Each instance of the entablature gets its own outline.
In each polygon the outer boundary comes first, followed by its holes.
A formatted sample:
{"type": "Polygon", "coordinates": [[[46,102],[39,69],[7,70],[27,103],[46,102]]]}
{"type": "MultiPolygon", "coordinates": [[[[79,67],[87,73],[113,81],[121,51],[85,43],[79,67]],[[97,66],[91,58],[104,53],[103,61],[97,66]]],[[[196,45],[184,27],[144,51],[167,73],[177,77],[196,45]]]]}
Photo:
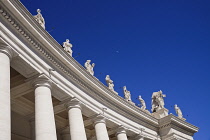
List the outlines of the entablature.
{"type": "MultiPolygon", "coordinates": [[[[19,36],[21,36],[22,42],[26,43],[25,40],[27,40],[27,45],[29,49],[37,55],[56,71],[58,73],[64,77],[79,88],[83,90],[83,92],[87,94],[105,106],[130,119],[137,123],[140,123],[151,126],[151,128],[156,129],[158,125],[158,120],[142,111],[137,107],[128,103],[124,99],[108,90],[106,86],[105,86],[97,79],[88,73],[86,71],[78,62],[71,57],[61,48],[59,43],[54,40],[45,30],[38,25],[33,17],[25,8],[19,1],[9,0],[11,1],[2,1],[0,4],[6,6],[0,8],[0,12],[3,17],[13,26],[12,32],[19,33],[19,36]],[[14,12],[12,13],[7,12],[7,8],[14,12]],[[10,6],[12,2],[13,6],[10,6]],[[23,8],[25,10],[19,10],[23,8]]],[[[56,75],[52,73],[52,78],[57,79],[56,75]]],[[[45,71],[49,71],[45,66],[45,71]]],[[[75,96],[76,93],[71,93],[75,96]]],[[[42,61],[38,63],[43,63],[42,61]]]]}

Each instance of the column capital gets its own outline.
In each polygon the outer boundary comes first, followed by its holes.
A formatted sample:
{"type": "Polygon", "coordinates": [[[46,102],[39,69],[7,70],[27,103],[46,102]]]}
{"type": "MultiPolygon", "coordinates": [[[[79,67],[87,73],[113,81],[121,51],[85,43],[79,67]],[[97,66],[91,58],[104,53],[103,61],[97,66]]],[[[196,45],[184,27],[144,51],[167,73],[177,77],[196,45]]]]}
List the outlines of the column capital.
{"type": "Polygon", "coordinates": [[[6,54],[10,59],[11,60],[13,56],[14,55],[12,50],[10,46],[9,46],[0,39],[0,52],[6,54]]]}
{"type": "Polygon", "coordinates": [[[106,123],[106,117],[102,114],[98,114],[92,118],[92,120],[95,126],[97,123],[106,123]]]}
{"type": "Polygon", "coordinates": [[[123,133],[126,134],[126,129],[127,131],[126,127],[125,127],[121,125],[117,127],[119,128],[116,129],[116,135],[123,133]]]}
{"type": "Polygon", "coordinates": [[[75,97],[74,97],[69,100],[64,104],[65,106],[68,110],[72,108],[77,108],[81,109],[81,102],[75,97]]]}
{"type": "Polygon", "coordinates": [[[32,85],[36,88],[42,86],[43,86],[47,87],[51,89],[52,85],[52,82],[49,77],[48,78],[45,74],[41,74],[38,76],[33,80],[32,81],[32,85]]]}

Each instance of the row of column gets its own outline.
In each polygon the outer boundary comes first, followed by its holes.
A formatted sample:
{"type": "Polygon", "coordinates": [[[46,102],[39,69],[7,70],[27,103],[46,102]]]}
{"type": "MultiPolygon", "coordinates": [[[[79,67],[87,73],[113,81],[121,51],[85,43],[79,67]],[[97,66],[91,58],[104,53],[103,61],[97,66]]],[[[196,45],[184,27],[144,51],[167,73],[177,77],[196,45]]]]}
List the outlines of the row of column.
{"type": "MultiPolygon", "coordinates": [[[[51,93],[52,83],[45,75],[41,75],[33,81],[33,85],[35,88],[35,140],[57,140],[55,121],[52,101],[52,97],[51,93]]],[[[6,46],[0,42],[0,108],[0,140],[11,140],[11,120],[10,89],[10,61],[12,57],[12,51],[6,46]]],[[[69,122],[70,129],[69,130],[70,136],[71,138],[69,139],[69,135],[66,135],[65,138],[70,140],[87,140],[84,124],[82,116],[81,107],[80,103],[75,97],[65,104],[68,110],[69,122]]],[[[105,119],[103,115],[97,115],[93,120],[96,133],[97,140],[109,140],[105,119]]],[[[126,131],[120,126],[116,134],[118,140],[127,140],[126,131]]]]}

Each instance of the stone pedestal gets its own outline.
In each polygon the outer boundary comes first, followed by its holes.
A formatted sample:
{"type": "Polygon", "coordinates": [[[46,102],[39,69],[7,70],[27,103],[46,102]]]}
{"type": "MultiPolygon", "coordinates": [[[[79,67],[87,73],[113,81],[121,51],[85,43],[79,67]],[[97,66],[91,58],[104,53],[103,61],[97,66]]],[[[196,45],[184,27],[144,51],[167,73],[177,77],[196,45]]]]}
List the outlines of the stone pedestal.
{"type": "Polygon", "coordinates": [[[164,117],[168,116],[168,110],[165,108],[163,108],[161,109],[156,112],[152,113],[152,117],[153,116],[158,119],[160,119],[164,117]]]}
{"type": "Polygon", "coordinates": [[[181,118],[177,117],[180,119],[184,121],[187,120],[185,118],[181,118]]]}
{"type": "Polygon", "coordinates": [[[135,105],[135,103],[129,100],[128,102],[133,105],[135,105]]]}

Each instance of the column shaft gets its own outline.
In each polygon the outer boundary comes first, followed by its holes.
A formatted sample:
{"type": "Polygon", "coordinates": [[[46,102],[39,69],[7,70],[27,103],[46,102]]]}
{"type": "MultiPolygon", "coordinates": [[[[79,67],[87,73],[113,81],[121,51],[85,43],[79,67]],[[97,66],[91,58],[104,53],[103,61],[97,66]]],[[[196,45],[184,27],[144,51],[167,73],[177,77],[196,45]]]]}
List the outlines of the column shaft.
{"type": "Polygon", "coordinates": [[[128,140],[126,133],[126,128],[123,126],[119,126],[117,130],[116,136],[117,134],[117,140],[128,140]]]}
{"type": "Polygon", "coordinates": [[[10,58],[4,53],[0,52],[0,140],[11,140],[11,113],[10,96],[10,58]]]}
{"type": "Polygon", "coordinates": [[[35,124],[36,140],[57,140],[56,130],[55,123],[53,107],[51,95],[51,91],[49,87],[45,86],[37,86],[35,90],[35,124]]]}
{"type": "Polygon", "coordinates": [[[94,118],[93,119],[95,129],[96,135],[97,140],[109,140],[109,138],[106,126],[106,119],[104,115],[100,114],[99,114],[94,118]]]}
{"type": "Polygon", "coordinates": [[[127,137],[126,133],[121,133],[117,134],[117,140],[128,140],[127,137]]]}
{"type": "Polygon", "coordinates": [[[87,140],[85,131],[84,124],[81,111],[80,108],[73,108],[69,109],[68,113],[69,117],[69,121],[70,129],[71,140],[87,140]]]}
{"type": "Polygon", "coordinates": [[[95,128],[97,140],[109,140],[108,134],[106,126],[106,124],[102,122],[97,123],[95,124],[95,128]]]}
{"type": "Polygon", "coordinates": [[[83,119],[81,110],[80,103],[77,99],[73,98],[72,100],[67,103],[66,102],[66,106],[68,109],[69,122],[70,132],[71,140],[87,140],[86,133],[85,131],[83,119]]]}

